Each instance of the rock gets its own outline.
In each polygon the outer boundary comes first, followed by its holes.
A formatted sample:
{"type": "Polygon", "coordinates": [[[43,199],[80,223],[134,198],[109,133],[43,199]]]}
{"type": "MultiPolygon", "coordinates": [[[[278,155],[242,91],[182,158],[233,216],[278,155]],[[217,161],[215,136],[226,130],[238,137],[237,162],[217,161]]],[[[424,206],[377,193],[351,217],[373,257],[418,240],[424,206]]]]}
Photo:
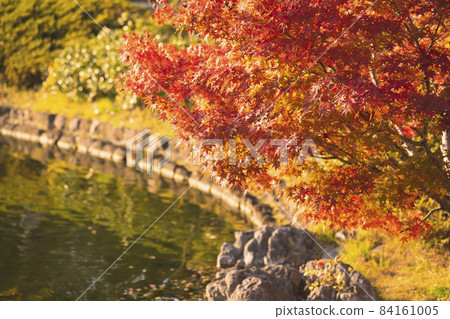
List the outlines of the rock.
{"type": "Polygon", "coordinates": [[[221,197],[222,201],[226,203],[231,209],[235,210],[239,210],[241,195],[238,191],[224,187],[223,186],[221,197]]]}
{"type": "Polygon", "coordinates": [[[68,131],[72,132],[72,133],[78,130],[81,118],[77,117],[73,117],[69,122],[67,126],[68,131]]]}
{"type": "Polygon", "coordinates": [[[38,142],[40,136],[43,132],[35,127],[27,125],[19,125],[15,130],[13,136],[18,139],[29,141],[38,142]]]}
{"type": "Polygon", "coordinates": [[[351,277],[348,279],[350,288],[349,291],[340,291],[338,294],[338,300],[349,301],[355,301],[366,300],[370,301],[372,300],[376,300],[376,294],[371,284],[367,278],[363,276],[360,272],[356,271],[351,271],[348,269],[352,267],[348,266],[350,265],[342,264],[345,265],[345,269],[348,274],[345,274],[344,269],[339,269],[338,271],[344,274],[347,277],[351,277]]]}
{"type": "Polygon", "coordinates": [[[276,221],[277,220],[273,217],[272,213],[265,213],[261,218],[261,223],[265,225],[273,225],[276,221]]]}
{"type": "Polygon", "coordinates": [[[78,127],[78,131],[82,134],[89,134],[89,132],[92,121],[88,119],[80,119],[80,121],[78,127]]]}
{"type": "Polygon", "coordinates": [[[250,231],[243,232],[241,231],[235,232],[235,241],[234,246],[239,249],[240,253],[242,253],[247,242],[254,237],[254,232],[256,232],[252,230],[250,231]]]}
{"type": "Polygon", "coordinates": [[[30,126],[31,125],[42,128],[42,129],[47,130],[53,127],[53,123],[55,118],[55,114],[43,112],[32,111],[31,110],[30,115],[28,121],[30,126]]]}
{"type": "Polygon", "coordinates": [[[262,268],[253,267],[247,269],[235,270],[228,272],[224,278],[215,282],[208,284],[206,289],[206,293],[208,300],[254,301],[293,301],[298,300],[304,284],[298,271],[293,268],[280,265],[272,265],[262,268]]]}
{"type": "Polygon", "coordinates": [[[250,206],[253,206],[257,204],[258,202],[258,198],[253,195],[247,193],[246,195],[245,193],[245,203],[250,206]]]}
{"type": "Polygon", "coordinates": [[[121,146],[126,146],[126,142],[137,134],[139,131],[137,130],[125,127],[123,129],[123,136],[120,143],[121,146]]]}
{"type": "MultiPolygon", "coordinates": [[[[153,157],[153,161],[149,161],[148,162],[146,158],[144,158],[138,163],[138,167],[144,172],[150,175],[152,175],[155,173],[161,173],[161,169],[160,164],[164,159],[162,155],[154,154],[153,157]]],[[[173,178],[173,172],[170,172],[166,171],[165,173],[170,174],[173,178]]],[[[175,168],[175,163],[174,166],[175,168]]]]}
{"type": "Polygon", "coordinates": [[[264,226],[256,230],[254,234],[254,240],[255,238],[258,244],[261,248],[264,254],[267,252],[268,246],[268,241],[275,229],[274,227],[268,226],[264,226]]]}
{"type": "Polygon", "coordinates": [[[340,230],[335,233],[335,237],[337,240],[344,241],[349,238],[353,238],[355,237],[355,233],[347,230],[340,230]]]}
{"type": "Polygon", "coordinates": [[[56,145],[59,146],[57,147],[63,150],[67,150],[72,149],[72,150],[76,149],[76,145],[75,138],[72,136],[64,135],[57,141],[56,145]]]}
{"type": "Polygon", "coordinates": [[[189,177],[191,172],[185,167],[183,166],[177,165],[175,169],[173,177],[176,182],[183,182],[188,181],[189,177]]]}
{"type": "Polygon", "coordinates": [[[0,116],[5,115],[3,114],[7,114],[9,115],[10,110],[11,112],[11,108],[7,106],[1,105],[0,108],[0,116]]]}
{"type": "Polygon", "coordinates": [[[244,269],[245,267],[245,261],[243,259],[239,259],[235,264],[235,268],[238,269],[244,269]]]}
{"type": "Polygon", "coordinates": [[[126,154],[126,150],[125,149],[121,147],[117,147],[114,151],[112,155],[112,160],[117,163],[120,162],[124,162],[126,154]]]}
{"type": "Polygon", "coordinates": [[[272,213],[272,207],[270,205],[266,204],[258,204],[253,207],[255,207],[255,211],[259,212],[262,215],[269,213],[272,213]]]}
{"type": "Polygon", "coordinates": [[[84,154],[88,153],[90,145],[91,145],[96,141],[88,137],[83,137],[77,136],[75,140],[76,140],[76,143],[78,151],[79,152],[83,154],[84,154]]]}
{"type": "Polygon", "coordinates": [[[97,120],[93,120],[91,123],[90,127],[87,131],[88,134],[107,140],[111,138],[113,134],[113,130],[109,124],[107,123],[101,122],[97,120]]]}
{"type": "Polygon", "coordinates": [[[246,267],[256,266],[260,266],[264,264],[264,262],[263,255],[256,239],[252,238],[246,245],[244,248],[243,256],[244,258],[244,262],[246,267]]]}
{"type": "Polygon", "coordinates": [[[53,128],[56,130],[63,130],[65,127],[67,121],[67,117],[62,115],[56,115],[53,121],[53,128]]]}
{"type": "Polygon", "coordinates": [[[221,246],[221,249],[217,259],[217,267],[220,268],[226,268],[234,266],[239,258],[240,254],[240,253],[239,249],[234,246],[233,245],[226,242],[221,246]]]}
{"type": "Polygon", "coordinates": [[[243,255],[246,267],[249,267],[257,265],[264,265],[264,258],[267,252],[268,248],[268,240],[274,229],[273,227],[267,226],[263,226],[263,227],[255,231],[254,236],[251,240],[248,241],[244,248],[243,255]]]}
{"type": "Polygon", "coordinates": [[[340,246],[334,246],[336,247],[331,247],[322,252],[321,259],[333,259],[340,256],[339,247],[340,246]]]}
{"type": "Polygon", "coordinates": [[[9,119],[9,113],[7,114],[0,115],[0,127],[1,127],[7,123],[9,119]]]}
{"type": "Polygon", "coordinates": [[[195,188],[196,188],[202,192],[208,194],[210,191],[213,184],[212,180],[203,176],[201,172],[194,170],[190,176],[188,180],[188,183],[192,188],[195,184],[195,188]]]}
{"type": "Polygon", "coordinates": [[[114,128],[108,123],[104,123],[102,127],[102,135],[103,139],[106,139],[110,141],[112,140],[112,137],[114,133],[114,128]]]}
{"type": "Polygon", "coordinates": [[[319,254],[318,247],[313,239],[313,235],[306,231],[292,227],[286,226],[281,226],[274,231],[268,242],[268,248],[266,264],[281,264],[290,265],[294,267],[297,267],[312,259],[318,258],[319,254]]]}
{"type": "Polygon", "coordinates": [[[18,109],[14,108],[11,108],[9,114],[9,122],[13,124],[22,124],[25,122],[29,115],[29,111],[27,110],[18,109]]]}
{"type": "MultiPolygon", "coordinates": [[[[270,226],[263,226],[263,227],[252,231],[244,232],[236,232],[235,235],[234,251],[230,248],[226,251],[221,251],[220,258],[229,261],[234,261],[243,260],[246,267],[281,264],[284,265],[289,265],[293,267],[298,267],[309,260],[315,259],[320,257],[320,251],[311,234],[305,231],[289,226],[281,226],[277,228],[270,226]],[[228,257],[225,255],[228,253],[233,254],[228,257]]],[[[222,267],[231,267],[236,265],[230,265],[226,262],[227,266],[222,267]]],[[[218,260],[218,265],[222,264],[218,260]]]]}
{"type": "Polygon", "coordinates": [[[16,124],[6,123],[1,128],[1,134],[5,136],[12,136],[14,131],[17,126],[16,124]]]}
{"type": "Polygon", "coordinates": [[[224,280],[221,280],[214,282],[207,285],[206,290],[206,294],[209,301],[226,301],[227,299],[227,287],[224,280]]]}
{"type": "MultiPolygon", "coordinates": [[[[160,174],[164,177],[168,178],[169,179],[173,179],[174,174],[176,166],[177,165],[171,162],[169,162],[165,164],[160,168],[160,174]]],[[[155,157],[154,158],[154,168],[156,171],[156,167],[160,162],[157,161],[155,157]]]]}
{"type": "Polygon", "coordinates": [[[307,300],[312,301],[324,301],[337,300],[337,291],[330,286],[319,286],[321,287],[314,288],[308,296],[307,300]]]}
{"type": "MultiPolygon", "coordinates": [[[[179,144],[179,143],[180,142],[175,139],[170,139],[168,142],[163,145],[165,149],[170,148],[171,161],[178,162],[184,163],[182,162],[187,162],[191,155],[191,151],[187,145],[183,144],[179,144]]],[[[194,166],[196,165],[193,162],[194,166]]]]}
{"type": "Polygon", "coordinates": [[[211,195],[215,198],[221,198],[223,193],[222,192],[223,189],[221,185],[213,184],[211,187],[210,191],[211,195]]]}
{"type": "Polygon", "coordinates": [[[88,150],[88,154],[92,155],[90,156],[100,157],[100,155],[102,151],[103,145],[104,147],[104,142],[100,140],[95,140],[90,146],[88,150]]]}
{"type": "Polygon", "coordinates": [[[259,204],[259,200],[254,196],[250,194],[246,194],[240,203],[240,210],[246,214],[255,225],[263,226],[264,225],[273,225],[275,221],[272,215],[272,208],[268,205],[263,204],[259,204]]]}
{"type": "Polygon", "coordinates": [[[105,142],[98,154],[98,157],[108,160],[110,160],[111,159],[114,152],[115,148],[111,143],[105,142]]]}
{"type": "Polygon", "coordinates": [[[101,130],[99,126],[100,126],[101,122],[98,120],[93,120],[89,129],[89,135],[99,135],[101,130]]]}
{"type": "Polygon", "coordinates": [[[258,205],[254,205],[253,216],[253,218],[259,220],[259,224],[266,225],[271,225],[276,221],[273,217],[273,210],[271,206],[266,204],[256,204],[258,205]]]}
{"type": "MultiPolygon", "coordinates": [[[[113,143],[116,145],[124,146],[126,141],[125,136],[125,128],[123,127],[115,127],[117,128],[113,128],[111,134],[110,138],[112,143],[113,143]]],[[[130,138],[132,135],[129,137],[130,138]]]]}
{"type": "Polygon", "coordinates": [[[223,279],[226,275],[229,272],[225,270],[220,270],[216,272],[215,277],[217,279],[223,279]]]}
{"type": "Polygon", "coordinates": [[[374,290],[368,279],[364,277],[361,273],[355,270],[349,265],[339,261],[337,262],[331,259],[323,259],[316,261],[310,261],[300,267],[300,272],[307,283],[305,291],[310,289],[307,287],[317,286],[309,294],[307,300],[348,301],[367,301],[376,300],[376,295],[374,290]]]}

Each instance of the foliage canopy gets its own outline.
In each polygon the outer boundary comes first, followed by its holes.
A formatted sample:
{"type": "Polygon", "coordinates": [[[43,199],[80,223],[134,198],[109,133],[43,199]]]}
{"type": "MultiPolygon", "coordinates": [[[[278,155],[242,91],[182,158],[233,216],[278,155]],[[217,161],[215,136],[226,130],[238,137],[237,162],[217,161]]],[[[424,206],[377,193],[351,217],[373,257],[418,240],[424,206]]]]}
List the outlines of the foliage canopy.
{"type": "Polygon", "coordinates": [[[280,165],[281,148],[267,142],[258,150],[267,163],[262,165],[255,160],[246,166],[241,163],[249,153],[245,147],[237,147],[238,165],[230,165],[227,156],[219,161],[212,160],[213,147],[204,147],[202,161],[215,177],[239,188],[271,190],[283,179],[290,181],[283,194],[298,204],[298,217],[316,221],[325,221],[335,227],[383,228],[392,233],[415,237],[424,232],[429,225],[424,219],[424,212],[417,209],[416,203],[423,195],[433,199],[444,209],[450,212],[450,182],[448,152],[448,135],[444,134],[449,126],[450,73],[449,52],[450,9],[448,1],[398,0],[361,1],[357,0],[308,1],[239,0],[225,1],[198,0],[184,2],[183,7],[161,5],[154,16],[161,21],[171,19],[175,26],[199,35],[203,42],[181,50],[172,45],[159,43],[148,33],[127,35],[122,59],[132,67],[122,78],[128,90],[143,97],[148,106],[158,108],[163,119],[167,119],[186,143],[194,147],[193,135],[198,139],[223,139],[225,152],[231,149],[227,139],[248,140],[254,145],[261,139],[312,139],[319,148],[325,166],[309,161],[302,165],[295,165],[301,149],[290,145],[288,165],[280,165]]]}

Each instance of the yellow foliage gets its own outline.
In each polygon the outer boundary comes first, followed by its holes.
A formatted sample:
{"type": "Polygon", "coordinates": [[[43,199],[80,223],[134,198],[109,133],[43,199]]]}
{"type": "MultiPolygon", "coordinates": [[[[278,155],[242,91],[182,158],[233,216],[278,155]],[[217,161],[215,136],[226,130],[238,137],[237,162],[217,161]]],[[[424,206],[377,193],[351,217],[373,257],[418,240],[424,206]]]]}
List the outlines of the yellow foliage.
{"type": "Polygon", "coordinates": [[[389,235],[374,231],[363,231],[355,238],[349,238],[343,244],[342,261],[351,265],[369,279],[376,290],[379,298],[383,300],[450,300],[450,253],[447,249],[440,247],[432,247],[427,240],[410,241],[405,243],[389,235]]]}

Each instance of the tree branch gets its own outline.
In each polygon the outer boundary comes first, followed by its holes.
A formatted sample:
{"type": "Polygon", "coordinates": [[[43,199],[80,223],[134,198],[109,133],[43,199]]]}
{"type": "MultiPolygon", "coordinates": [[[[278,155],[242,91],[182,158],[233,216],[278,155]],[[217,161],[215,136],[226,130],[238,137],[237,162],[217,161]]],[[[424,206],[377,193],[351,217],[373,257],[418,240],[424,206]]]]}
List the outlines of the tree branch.
{"type": "Polygon", "coordinates": [[[431,215],[435,212],[440,210],[444,210],[440,207],[433,209],[429,211],[427,215],[422,219],[422,223],[424,221],[431,215]]]}

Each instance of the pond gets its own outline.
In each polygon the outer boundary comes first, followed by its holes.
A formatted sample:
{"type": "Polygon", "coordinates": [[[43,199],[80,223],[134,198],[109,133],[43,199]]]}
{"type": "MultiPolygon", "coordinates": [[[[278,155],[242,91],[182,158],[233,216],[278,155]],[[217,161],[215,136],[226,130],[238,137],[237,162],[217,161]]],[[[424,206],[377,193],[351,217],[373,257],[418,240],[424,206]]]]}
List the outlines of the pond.
{"type": "MultiPolygon", "coordinates": [[[[125,176],[111,175],[92,169],[94,163],[78,161],[73,165],[73,158],[79,155],[63,153],[0,138],[0,300],[76,300],[123,252],[148,227],[187,189],[187,185],[174,185],[158,177],[152,177],[136,172],[129,168],[117,167],[125,176]]],[[[197,300],[203,298],[205,286],[211,279],[220,245],[225,241],[234,241],[234,230],[243,230],[251,227],[235,212],[191,188],[167,212],[113,267],[79,300],[197,300]]],[[[96,164],[100,168],[107,163],[96,164]]]]}

